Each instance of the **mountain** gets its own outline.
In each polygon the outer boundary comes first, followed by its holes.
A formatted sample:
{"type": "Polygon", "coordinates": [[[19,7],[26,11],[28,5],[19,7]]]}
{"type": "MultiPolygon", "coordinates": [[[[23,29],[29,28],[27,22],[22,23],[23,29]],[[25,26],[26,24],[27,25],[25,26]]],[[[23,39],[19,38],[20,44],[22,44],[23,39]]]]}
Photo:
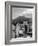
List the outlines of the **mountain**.
{"type": "Polygon", "coordinates": [[[27,18],[23,16],[21,16],[17,17],[17,18],[12,20],[12,24],[20,23],[24,21],[32,22],[32,18],[27,18]]]}

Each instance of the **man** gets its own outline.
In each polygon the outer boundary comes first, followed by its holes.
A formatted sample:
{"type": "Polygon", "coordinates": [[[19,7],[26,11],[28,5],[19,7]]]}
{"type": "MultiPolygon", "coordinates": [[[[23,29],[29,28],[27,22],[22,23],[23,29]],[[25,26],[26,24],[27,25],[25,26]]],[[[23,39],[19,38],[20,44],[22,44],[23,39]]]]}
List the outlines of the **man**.
{"type": "Polygon", "coordinates": [[[19,36],[20,24],[18,22],[16,25],[16,37],[20,37],[19,36]]]}
{"type": "Polygon", "coordinates": [[[12,24],[12,33],[11,31],[12,35],[12,38],[15,38],[15,28],[16,28],[14,24],[12,24]]]}
{"type": "Polygon", "coordinates": [[[25,27],[25,32],[24,33],[26,38],[27,34],[28,30],[29,32],[29,26],[27,21],[24,21],[23,23],[25,27]]]}

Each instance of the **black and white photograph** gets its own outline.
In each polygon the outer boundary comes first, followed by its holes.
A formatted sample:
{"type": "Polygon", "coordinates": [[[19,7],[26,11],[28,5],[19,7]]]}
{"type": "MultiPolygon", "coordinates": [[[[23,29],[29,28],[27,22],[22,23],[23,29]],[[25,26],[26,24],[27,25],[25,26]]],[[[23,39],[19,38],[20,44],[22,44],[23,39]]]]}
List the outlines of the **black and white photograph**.
{"type": "Polygon", "coordinates": [[[12,38],[25,38],[29,37],[27,36],[32,37],[32,10],[33,8],[28,9],[30,8],[14,8],[16,7],[12,8],[12,13],[13,11],[12,16],[12,29],[11,33],[12,31],[11,35],[12,33],[12,38]]]}
{"type": "Polygon", "coordinates": [[[5,32],[6,34],[5,36],[6,37],[6,44],[8,40],[9,43],[13,43],[13,42],[20,42],[21,41],[21,42],[24,42],[25,41],[25,43],[30,41],[31,42],[31,41],[35,41],[36,38],[35,38],[37,36],[35,35],[36,33],[35,32],[36,32],[36,29],[35,28],[36,25],[35,25],[35,15],[36,15],[36,12],[35,11],[36,9],[35,7],[36,5],[35,4],[29,4],[29,3],[26,3],[26,4],[23,3],[17,3],[16,4],[13,2],[13,6],[11,2],[9,4],[11,4],[11,6],[9,5],[8,6],[6,5],[7,8],[6,9],[7,20],[6,20],[7,21],[6,24],[7,24],[6,29],[8,29],[6,30],[7,32],[5,32]],[[26,5],[26,4],[28,4],[26,5]],[[17,5],[18,4],[18,5],[17,5]],[[22,5],[23,4],[23,5],[22,5]],[[8,31],[7,30],[8,30],[8,31]]]}

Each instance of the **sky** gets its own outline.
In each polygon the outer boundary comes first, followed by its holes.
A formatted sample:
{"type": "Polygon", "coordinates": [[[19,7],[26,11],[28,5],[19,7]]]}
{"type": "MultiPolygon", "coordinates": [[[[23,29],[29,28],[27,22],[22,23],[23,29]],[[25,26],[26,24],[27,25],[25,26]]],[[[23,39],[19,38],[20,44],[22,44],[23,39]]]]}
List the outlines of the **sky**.
{"type": "Polygon", "coordinates": [[[28,18],[32,18],[33,8],[32,9],[30,8],[19,8],[13,7],[12,10],[12,19],[14,19],[18,17],[19,16],[24,16],[28,18]]]}

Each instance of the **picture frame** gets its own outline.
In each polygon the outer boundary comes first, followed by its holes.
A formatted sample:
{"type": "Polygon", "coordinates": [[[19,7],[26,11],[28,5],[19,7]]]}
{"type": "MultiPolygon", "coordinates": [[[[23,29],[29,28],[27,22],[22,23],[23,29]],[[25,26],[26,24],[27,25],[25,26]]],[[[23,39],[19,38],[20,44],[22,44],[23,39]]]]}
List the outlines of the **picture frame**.
{"type": "MultiPolygon", "coordinates": [[[[5,2],[5,44],[22,44],[22,43],[36,43],[37,42],[37,4],[36,3],[26,3],[26,2],[12,2],[12,1],[7,1],[5,2]],[[21,40],[20,41],[10,42],[11,39],[11,30],[12,30],[12,24],[11,23],[12,23],[12,9],[13,7],[15,8],[16,7],[16,9],[20,8],[21,9],[21,8],[29,8],[30,9],[30,8],[36,8],[34,9],[34,16],[35,17],[33,21],[34,21],[33,24],[35,24],[33,28],[34,28],[34,33],[36,33],[34,35],[35,36],[35,39],[34,40],[25,41],[25,38],[24,41],[21,41],[21,40]],[[35,20],[35,21],[34,20],[35,20]]],[[[17,10],[16,10],[17,11],[17,10]]],[[[18,39],[17,40],[18,40],[18,39]]]]}

